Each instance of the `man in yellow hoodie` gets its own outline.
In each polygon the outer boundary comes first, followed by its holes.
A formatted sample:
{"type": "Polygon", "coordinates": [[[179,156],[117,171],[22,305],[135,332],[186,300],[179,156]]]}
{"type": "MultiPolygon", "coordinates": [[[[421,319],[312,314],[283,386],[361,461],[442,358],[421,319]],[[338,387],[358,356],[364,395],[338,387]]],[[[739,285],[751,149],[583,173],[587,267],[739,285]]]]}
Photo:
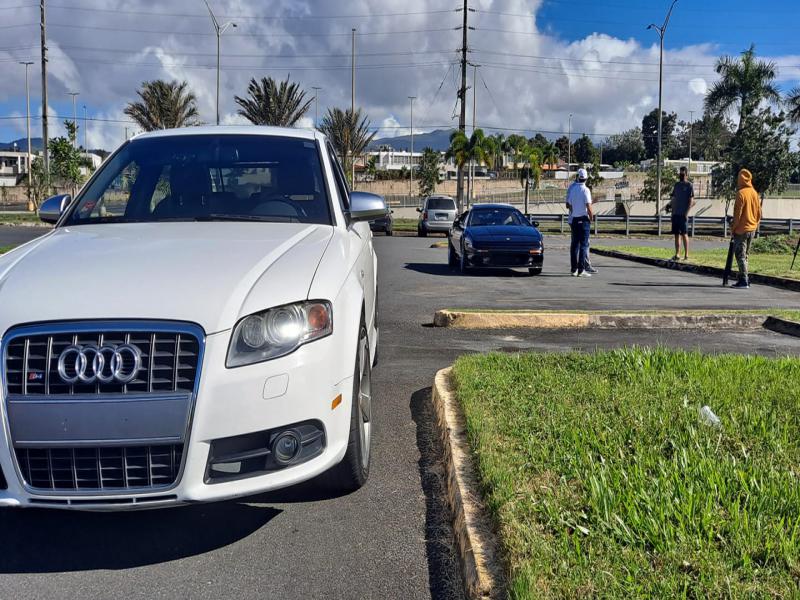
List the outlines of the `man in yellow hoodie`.
{"type": "Polygon", "coordinates": [[[732,228],[735,252],[739,270],[738,281],[731,287],[739,289],[749,289],[748,266],[748,258],[750,246],[762,216],[759,195],[752,185],[752,175],[748,170],[743,168],[738,175],[738,189],[734,209],[732,228]]]}

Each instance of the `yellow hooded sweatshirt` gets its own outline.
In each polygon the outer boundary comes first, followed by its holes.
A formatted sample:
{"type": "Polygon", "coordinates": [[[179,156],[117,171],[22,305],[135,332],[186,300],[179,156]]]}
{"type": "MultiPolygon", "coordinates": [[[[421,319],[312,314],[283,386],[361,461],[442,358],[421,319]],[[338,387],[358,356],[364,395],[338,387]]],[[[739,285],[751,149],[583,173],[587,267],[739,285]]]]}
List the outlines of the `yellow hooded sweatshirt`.
{"type": "Polygon", "coordinates": [[[752,174],[746,169],[741,169],[738,176],[738,190],[734,208],[732,229],[734,234],[740,234],[755,231],[762,217],[760,199],[758,194],[752,185],[752,174]]]}

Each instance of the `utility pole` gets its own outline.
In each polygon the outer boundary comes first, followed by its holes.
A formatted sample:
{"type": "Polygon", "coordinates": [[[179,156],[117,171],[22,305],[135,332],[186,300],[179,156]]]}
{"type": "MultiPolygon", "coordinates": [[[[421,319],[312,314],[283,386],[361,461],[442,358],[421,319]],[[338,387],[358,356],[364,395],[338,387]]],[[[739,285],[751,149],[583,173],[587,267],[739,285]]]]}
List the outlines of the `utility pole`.
{"type": "Polygon", "coordinates": [[[571,165],[571,129],[572,113],[569,114],[568,137],[568,150],[567,173],[567,183],[570,179],[571,165]]]}
{"type": "MultiPolygon", "coordinates": [[[[459,120],[459,130],[465,133],[466,125],[466,102],[467,80],[467,64],[468,42],[468,10],[469,12],[468,0],[464,0],[463,5],[462,45],[461,52],[461,86],[458,95],[461,101],[459,120]]],[[[463,206],[463,194],[464,190],[463,171],[461,167],[457,165],[457,202],[460,212],[463,206]]]]}
{"type": "Polygon", "coordinates": [[[317,86],[311,87],[314,91],[315,114],[314,127],[315,129],[318,128],[318,92],[323,89],[317,86]]]}
{"type": "Polygon", "coordinates": [[[222,25],[219,24],[207,0],[204,0],[211,17],[217,40],[217,53],[216,76],[216,124],[220,125],[220,110],[219,106],[220,88],[220,54],[221,36],[231,27],[235,28],[238,26],[233,22],[228,22],[222,25]]]}
{"type": "Polygon", "coordinates": [[[659,75],[659,92],[658,115],[658,135],[657,176],[656,208],[657,212],[658,232],[659,237],[662,233],[661,197],[662,193],[661,187],[662,173],[662,111],[663,89],[663,62],[664,40],[665,33],[671,16],[672,11],[677,0],[673,0],[662,26],[660,27],[654,24],[650,24],[646,29],[654,29],[659,34],[660,42],[659,75]]]}
{"type": "MultiPolygon", "coordinates": [[[[477,67],[480,65],[473,64],[473,84],[472,88],[473,94],[472,134],[474,135],[476,130],[476,106],[477,84],[477,67]]],[[[474,200],[475,175],[475,167],[474,160],[471,158],[469,166],[469,183],[468,190],[469,188],[468,201],[469,205],[473,204],[474,200]]]]}
{"type": "Polygon", "coordinates": [[[48,123],[47,108],[48,103],[47,98],[47,68],[46,21],[45,0],[40,0],[40,18],[41,40],[41,67],[42,89],[42,133],[43,155],[43,163],[45,179],[49,185],[48,123]]]}
{"type": "Polygon", "coordinates": [[[33,211],[35,207],[33,199],[30,195],[32,188],[32,159],[30,120],[30,101],[29,84],[28,69],[30,65],[35,64],[31,61],[23,61],[19,63],[25,66],[25,78],[26,100],[26,124],[27,146],[27,156],[26,160],[28,180],[29,197],[28,204],[28,210],[33,211]]]}
{"type": "Polygon", "coordinates": [[[413,106],[416,96],[408,96],[410,103],[410,114],[411,118],[410,137],[410,146],[411,150],[410,155],[410,178],[409,197],[413,197],[413,190],[414,146],[413,114],[413,106]]]}
{"type": "Polygon", "coordinates": [[[72,140],[73,148],[77,148],[77,126],[76,103],[76,97],[81,94],[78,92],[70,92],[66,93],[72,97],[73,115],[73,125],[76,129],[75,134],[75,138],[72,140]]]}
{"type": "Polygon", "coordinates": [[[83,121],[84,119],[84,145],[83,143],[84,150],[88,152],[87,133],[87,127],[88,123],[87,114],[87,107],[84,103],[83,108],[84,116],[83,121]]]}
{"type": "MultiPolygon", "coordinates": [[[[353,131],[358,125],[355,121],[355,44],[356,28],[352,28],[351,33],[351,116],[353,131]]],[[[349,149],[351,156],[351,180],[353,186],[355,183],[355,154],[352,147],[352,139],[350,142],[351,147],[349,149]]]]}
{"type": "Polygon", "coordinates": [[[689,111],[690,117],[690,124],[689,147],[689,153],[688,170],[687,177],[691,178],[692,149],[693,122],[693,115],[695,111],[689,111]]]}

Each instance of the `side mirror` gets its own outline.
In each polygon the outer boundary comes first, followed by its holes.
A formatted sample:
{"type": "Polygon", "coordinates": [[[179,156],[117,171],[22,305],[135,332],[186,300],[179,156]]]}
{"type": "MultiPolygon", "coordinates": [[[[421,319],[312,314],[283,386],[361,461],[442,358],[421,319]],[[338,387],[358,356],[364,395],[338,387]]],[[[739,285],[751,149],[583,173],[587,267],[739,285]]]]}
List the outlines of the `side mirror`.
{"type": "Polygon", "coordinates": [[[350,193],[350,210],[349,215],[351,222],[369,221],[387,216],[390,212],[386,205],[384,198],[376,194],[365,192],[354,192],[350,193]]]}
{"type": "Polygon", "coordinates": [[[539,226],[539,222],[537,221],[531,221],[531,223],[534,227],[538,228],[539,226]]]}
{"type": "Polygon", "coordinates": [[[422,212],[422,208],[421,207],[417,207],[416,210],[416,212],[420,213],[422,212]]]}
{"type": "Polygon", "coordinates": [[[47,198],[41,205],[38,212],[39,217],[42,222],[55,224],[69,205],[71,201],[71,196],[68,194],[62,194],[47,198]]]}

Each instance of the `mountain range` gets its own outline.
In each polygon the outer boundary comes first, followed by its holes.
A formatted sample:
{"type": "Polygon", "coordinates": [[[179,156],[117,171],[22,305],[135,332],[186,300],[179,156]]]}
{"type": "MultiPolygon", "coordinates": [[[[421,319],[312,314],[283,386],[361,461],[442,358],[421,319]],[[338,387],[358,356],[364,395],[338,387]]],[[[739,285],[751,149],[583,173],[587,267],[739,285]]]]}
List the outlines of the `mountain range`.
{"type": "MultiPolygon", "coordinates": [[[[429,147],[436,151],[443,152],[449,148],[449,138],[454,129],[442,129],[424,133],[414,134],[414,148],[415,152],[422,151],[424,148],[429,147]]],[[[375,139],[369,145],[369,150],[376,150],[381,146],[388,146],[395,150],[410,150],[411,142],[411,138],[409,134],[395,137],[375,139]]]]}

